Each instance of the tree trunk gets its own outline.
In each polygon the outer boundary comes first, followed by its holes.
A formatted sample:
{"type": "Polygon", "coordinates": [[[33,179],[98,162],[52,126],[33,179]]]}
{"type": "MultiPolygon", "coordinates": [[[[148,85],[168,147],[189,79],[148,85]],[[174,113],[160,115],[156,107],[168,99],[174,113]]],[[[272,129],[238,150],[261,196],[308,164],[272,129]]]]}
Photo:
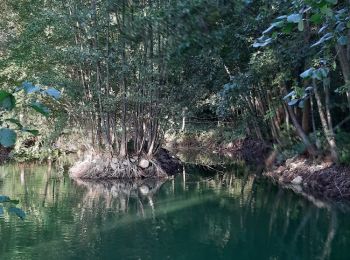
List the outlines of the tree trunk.
{"type": "MultiPolygon", "coordinates": [[[[126,73],[127,72],[123,71],[122,80],[122,112],[121,125],[122,129],[120,145],[120,149],[119,153],[120,157],[125,157],[127,154],[127,136],[126,123],[127,103],[127,88],[126,77],[126,73]]],[[[123,41],[122,60],[123,67],[127,66],[126,51],[126,40],[125,38],[121,40],[123,41]]],[[[125,13],[126,11],[125,0],[123,1],[122,20],[122,30],[125,31],[125,13]]]]}
{"type": "Polygon", "coordinates": [[[296,130],[299,136],[306,147],[308,151],[311,156],[316,157],[318,153],[317,150],[314,146],[310,141],[307,135],[302,128],[302,127],[299,123],[294,113],[294,109],[287,104],[284,104],[284,105],[288,111],[291,119],[296,130]]]}
{"type": "MultiPolygon", "coordinates": [[[[339,61],[342,72],[344,78],[345,84],[350,84],[350,61],[349,61],[346,49],[342,46],[338,44],[337,43],[336,48],[337,56],[339,61]]],[[[348,89],[346,92],[347,102],[348,100],[348,107],[350,111],[350,92],[348,89]]],[[[348,38],[349,39],[350,41],[350,38],[348,38]]]]}
{"type": "MultiPolygon", "coordinates": [[[[337,149],[336,142],[333,130],[328,124],[325,113],[324,112],[324,107],[322,103],[320,94],[318,90],[316,81],[317,80],[313,79],[313,84],[316,102],[317,104],[320,117],[323,130],[327,141],[330,147],[331,155],[333,162],[337,163],[338,161],[338,153],[337,149]]],[[[328,92],[329,91],[327,91],[326,96],[328,92]]]]}

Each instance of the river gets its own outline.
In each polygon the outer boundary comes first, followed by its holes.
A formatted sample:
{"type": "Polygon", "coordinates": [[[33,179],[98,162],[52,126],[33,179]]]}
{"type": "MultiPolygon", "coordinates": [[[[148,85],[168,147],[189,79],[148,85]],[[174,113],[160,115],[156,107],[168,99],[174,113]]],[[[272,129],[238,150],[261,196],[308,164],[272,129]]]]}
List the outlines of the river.
{"type": "Polygon", "coordinates": [[[314,203],[289,190],[278,187],[263,178],[255,176],[253,171],[243,166],[232,166],[220,171],[209,171],[203,167],[189,166],[184,168],[184,172],[174,179],[164,182],[152,180],[136,183],[115,181],[94,183],[73,181],[60,172],[47,166],[34,165],[23,167],[16,165],[0,166],[0,193],[15,201],[0,203],[0,259],[250,259],[348,259],[350,252],[350,227],[349,214],[345,206],[325,203],[314,203]]]}

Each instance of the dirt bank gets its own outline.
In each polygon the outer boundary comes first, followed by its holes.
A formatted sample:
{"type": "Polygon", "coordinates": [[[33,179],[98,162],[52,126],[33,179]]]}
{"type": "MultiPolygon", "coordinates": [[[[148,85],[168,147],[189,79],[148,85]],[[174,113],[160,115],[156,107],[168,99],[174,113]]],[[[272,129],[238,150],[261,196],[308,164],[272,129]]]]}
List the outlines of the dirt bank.
{"type": "Polygon", "coordinates": [[[97,180],[110,179],[131,179],[154,178],[165,178],[175,174],[181,170],[181,163],[178,158],[170,154],[170,152],[164,149],[160,149],[152,158],[148,158],[145,156],[135,156],[124,158],[112,157],[104,155],[99,155],[87,158],[74,164],[74,166],[68,171],[71,178],[78,179],[93,179],[97,180]]]}
{"type": "Polygon", "coordinates": [[[287,160],[284,165],[272,169],[264,172],[264,175],[276,182],[282,185],[292,185],[298,190],[312,195],[318,198],[337,200],[350,200],[350,167],[333,165],[328,162],[320,162],[318,163],[303,157],[298,157],[287,160]]]}
{"type": "Polygon", "coordinates": [[[250,164],[261,166],[263,165],[268,168],[263,174],[282,186],[290,186],[294,191],[305,194],[309,194],[317,198],[335,200],[350,200],[350,167],[334,165],[325,159],[317,161],[314,161],[308,158],[299,156],[292,159],[288,159],[282,166],[273,166],[273,163],[278,153],[273,153],[268,145],[261,141],[251,138],[245,138],[229,144],[225,147],[221,147],[218,151],[219,153],[230,156],[232,158],[241,159],[250,164]]]}

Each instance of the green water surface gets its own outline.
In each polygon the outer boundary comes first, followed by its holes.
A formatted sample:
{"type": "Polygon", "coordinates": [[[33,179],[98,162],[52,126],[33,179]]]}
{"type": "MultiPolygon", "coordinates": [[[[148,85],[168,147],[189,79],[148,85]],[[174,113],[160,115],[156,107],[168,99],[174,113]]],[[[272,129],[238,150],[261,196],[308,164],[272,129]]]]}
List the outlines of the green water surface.
{"type": "Polygon", "coordinates": [[[0,259],[330,259],[350,259],[350,215],[345,206],[322,203],[315,204],[291,191],[279,188],[260,178],[254,176],[250,170],[240,167],[211,174],[201,168],[190,167],[174,179],[164,182],[152,180],[137,183],[119,182],[121,181],[92,183],[74,181],[45,166],[2,166],[0,170],[0,194],[5,195],[16,201],[0,203],[0,259]],[[24,211],[25,217],[21,216],[21,211],[14,211],[13,207],[24,211]]]}

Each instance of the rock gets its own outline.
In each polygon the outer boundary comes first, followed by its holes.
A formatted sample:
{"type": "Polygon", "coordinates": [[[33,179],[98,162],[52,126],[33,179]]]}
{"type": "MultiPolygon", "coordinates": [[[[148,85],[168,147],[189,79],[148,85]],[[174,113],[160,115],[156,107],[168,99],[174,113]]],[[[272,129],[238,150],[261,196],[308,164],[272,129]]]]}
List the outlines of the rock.
{"type": "Polygon", "coordinates": [[[148,186],[144,185],[142,185],[139,189],[141,194],[143,195],[147,195],[148,194],[150,190],[148,186]]]}
{"type": "Polygon", "coordinates": [[[149,161],[145,159],[141,159],[139,162],[138,166],[142,168],[143,169],[145,169],[149,167],[150,166],[150,162],[149,161]]]}
{"type": "Polygon", "coordinates": [[[297,185],[301,185],[303,180],[301,176],[298,176],[294,178],[291,182],[292,184],[297,185]]]}

